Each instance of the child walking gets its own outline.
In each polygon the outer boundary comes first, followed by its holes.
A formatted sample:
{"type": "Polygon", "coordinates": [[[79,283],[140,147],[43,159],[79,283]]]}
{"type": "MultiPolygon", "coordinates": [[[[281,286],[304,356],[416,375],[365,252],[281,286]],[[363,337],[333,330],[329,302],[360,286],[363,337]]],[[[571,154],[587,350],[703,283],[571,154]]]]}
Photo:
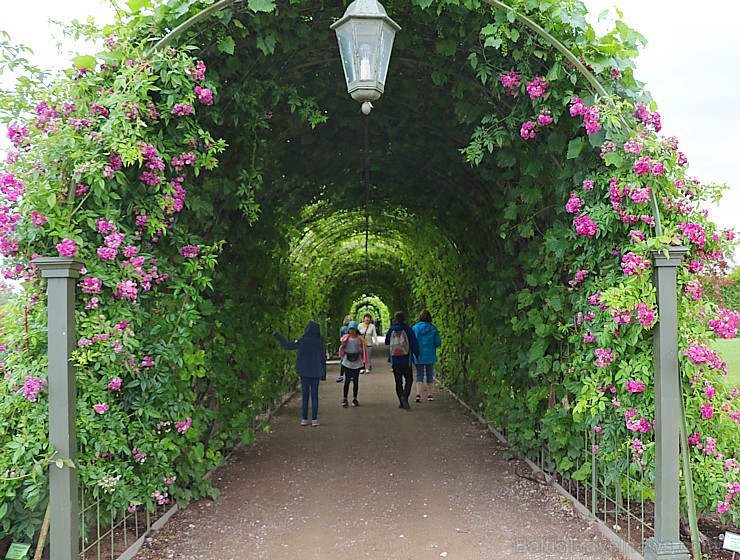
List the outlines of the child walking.
{"type": "Polygon", "coordinates": [[[348,326],[348,333],[341,338],[341,344],[339,349],[340,365],[343,367],[345,379],[343,390],[343,394],[342,407],[349,407],[348,395],[350,382],[353,384],[353,397],[352,406],[359,406],[358,398],[359,381],[360,369],[368,367],[368,357],[367,346],[363,338],[359,336],[358,323],[355,321],[351,321],[348,326]]]}
{"type": "Polygon", "coordinates": [[[308,406],[310,397],[312,408],[312,426],[318,426],[319,386],[319,380],[326,380],[326,356],[324,346],[320,334],[320,328],[318,323],[311,321],[306,326],[303,336],[293,342],[289,342],[274,329],[273,334],[283,347],[289,350],[297,350],[296,359],[296,370],[300,377],[302,389],[302,413],[301,426],[308,426],[308,406]]]}

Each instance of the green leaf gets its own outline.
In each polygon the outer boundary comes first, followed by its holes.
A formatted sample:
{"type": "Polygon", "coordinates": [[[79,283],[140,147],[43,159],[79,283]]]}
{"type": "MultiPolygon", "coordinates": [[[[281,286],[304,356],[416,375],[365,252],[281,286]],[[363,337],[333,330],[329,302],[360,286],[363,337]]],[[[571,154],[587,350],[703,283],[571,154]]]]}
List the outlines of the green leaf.
{"type": "Polygon", "coordinates": [[[567,159],[574,159],[578,157],[583,149],[585,143],[583,137],[579,137],[571,140],[568,144],[567,159]]]}
{"type": "Polygon", "coordinates": [[[233,55],[235,50],[235,42],[231,36],[226,36],[219,40],[218,45],[217,45],[220,52],[228,54],[233,55]]]}
{"type": "Polygon", "coordinates": [[[151,0],[129,0],[125,3],[129,8],[132,14],[138,14],[142,8],[151,6],[151,0]]]}
{"type": "Polygon", "coordinates": [[[248,0],[248,8],[255,12],[270,12],[274,11],[275,7],[275,2],[272,0],[248,0]]]}
{"type": "Polygon", "coordinates": [[[90,55],[80,55],[73,58],[72,61],[75,67],[79,69],[86,69],[91,70],[95,68],[97,61],[95,57],[90,55]]]}
{"type": "Polygon", "coordinates": [[[53,193],[52,193],[47,196],[47,203],[49,207],[50,208],[54,208],[56,205],[57,200],[57,196],[53,193]]]}
{"type": "Polygon", "coordinates": [[[60,469],[63,468],[64,464],[64,460],[60,458],[54,461],[56,467],[60,469]]]}
{"type": "Polygon", "coordinates": [[[619,152],[615,151],[607,152],[604,156],[604,161],[607,166],[611,165],[618,166],[621,164],[623,159],[619,152]]]}

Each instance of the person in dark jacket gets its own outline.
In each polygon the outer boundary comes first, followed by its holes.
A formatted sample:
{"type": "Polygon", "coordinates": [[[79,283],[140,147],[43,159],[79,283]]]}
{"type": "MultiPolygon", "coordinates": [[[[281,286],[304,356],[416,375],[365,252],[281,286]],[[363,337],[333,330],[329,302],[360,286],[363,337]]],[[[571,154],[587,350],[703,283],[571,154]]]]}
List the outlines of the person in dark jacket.
{"type": "Polygon", "coordinates": [[[326,380],[326,356],[323,342],[320,335],[320,325],[311,320],[306,327],[303,336],[293,342],[289,342],[275,330],[273,334],[283,347],[289,350],[297,350],[296,361],[296,372],[300,375],[302,390],[302,413],[301,426],[308,426],[308,404],[310,396],[312,407],[312,426],[318,426],[318,412],[319,400],[318,396],[319,380],[326,380]]]}
{"type": "Polygon", "coordinates": [[[412,358],[419,355],[419,344],[413,329],[405,325],[405,316],[403,312],[398,311],[394,313],[393,324],[386,333],[385,344],[390,347],[388,360],[391,364],[394,375],[397,395],[400,403],[399,408],[406,409],[410,408],[408,399],[410,395],[413,381],[412,366],[412,358]]]}
{"type": "Polygon", "coordinates": [[[431,313],[425,309],[420,314],[418,318],[418,322],[413,326],[413,330],[417,337],[419,344],[419,356],[415,359],[416,369],[416,393],[415,402],[421,403],[421,391],[426,376],[427,392],[427,401],[433,401],[434,369],[434,365],[437,361],[436,349],[441,346],[441,338],[438,330],[432,323],[431,313]]]}

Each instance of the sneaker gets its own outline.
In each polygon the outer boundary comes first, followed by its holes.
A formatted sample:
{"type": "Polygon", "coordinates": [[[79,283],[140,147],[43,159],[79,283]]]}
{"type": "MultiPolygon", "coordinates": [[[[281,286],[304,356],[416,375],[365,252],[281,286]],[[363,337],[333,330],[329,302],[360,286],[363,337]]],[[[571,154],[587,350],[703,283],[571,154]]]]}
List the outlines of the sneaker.
{"type": "Polygon", "coordinates": [[[312,420],[312,424],[311,422],[312,427],[316,427],[320,425],[319,424],[318,420],[312,420]]]}
{"type": "Polygon", "coordinates": [[[307,426],[308,424],[308,420],[304,419],[302,419],[300,425],[303,426],[307,426]]]}
{"type": "Polygon", "coordinates": [[[343,382],[344,378],[343,376],[339,376],[336,380],[337,383],[343,382]]]}
{"type": "Polygon", "coordinates": [[[359,405],[359,403],[357,399],[353,399],[352,404],[354,407],[358,407],[359,405]]]}
{"type": "Polygon", "coordinates": [[[434,399],[433,395],[430,392],[427,397],[428,402],[429,401],[433,401],[434,399]]]}
{"type": "Polygon", "coordinates": [[[418,403],[422,402],[421,401],[421,397],[418,393],[415,398],[415,402],[418,403]]]}
{"type": "Polygon", "coordinates": [[[347,399],[343,399],[342,402],[342,406],[346,408],[347,406],[348,408],[349,404],[347,399]]]}

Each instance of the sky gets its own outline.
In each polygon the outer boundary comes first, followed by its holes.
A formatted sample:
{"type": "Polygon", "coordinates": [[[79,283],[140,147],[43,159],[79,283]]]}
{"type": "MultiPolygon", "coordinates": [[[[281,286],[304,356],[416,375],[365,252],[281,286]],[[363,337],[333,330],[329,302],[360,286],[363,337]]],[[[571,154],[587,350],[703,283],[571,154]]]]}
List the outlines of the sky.
{"type": "MultiPolygon", "coordinates": [[[[718,207],[709,207],[710,218],[723,228],[733,228],[740,231],[740,139],[740,35],[735,28],[740,16],[740,3],[728,0],[704,0],[700,5],[686,0],[583,0],[591,13],[590,22],[596,26],[598,13],[617,5],[623,13],[623,21],[647,37],[648,45],[637,59],[636,77],[644,82],[658,104],[663,124],[663,134],[677,136],[680,148],[689,158],[689,173],[704,183],[727,184],[731,186],[718,207]]],[[[57,42],[62,36],[48,21],[78,19],[83,20],[92,15],[100,24],[111,20],[111,13],[102,0],[26,0],[4,6],[0,27],[11,34],[15,41],[32,47],[36,55],[32,59],[43,67],[66,66],[68,59],[57,55],[57,42]]],[[[734,261],[740,265],[740,249],[734,261]]]]}

